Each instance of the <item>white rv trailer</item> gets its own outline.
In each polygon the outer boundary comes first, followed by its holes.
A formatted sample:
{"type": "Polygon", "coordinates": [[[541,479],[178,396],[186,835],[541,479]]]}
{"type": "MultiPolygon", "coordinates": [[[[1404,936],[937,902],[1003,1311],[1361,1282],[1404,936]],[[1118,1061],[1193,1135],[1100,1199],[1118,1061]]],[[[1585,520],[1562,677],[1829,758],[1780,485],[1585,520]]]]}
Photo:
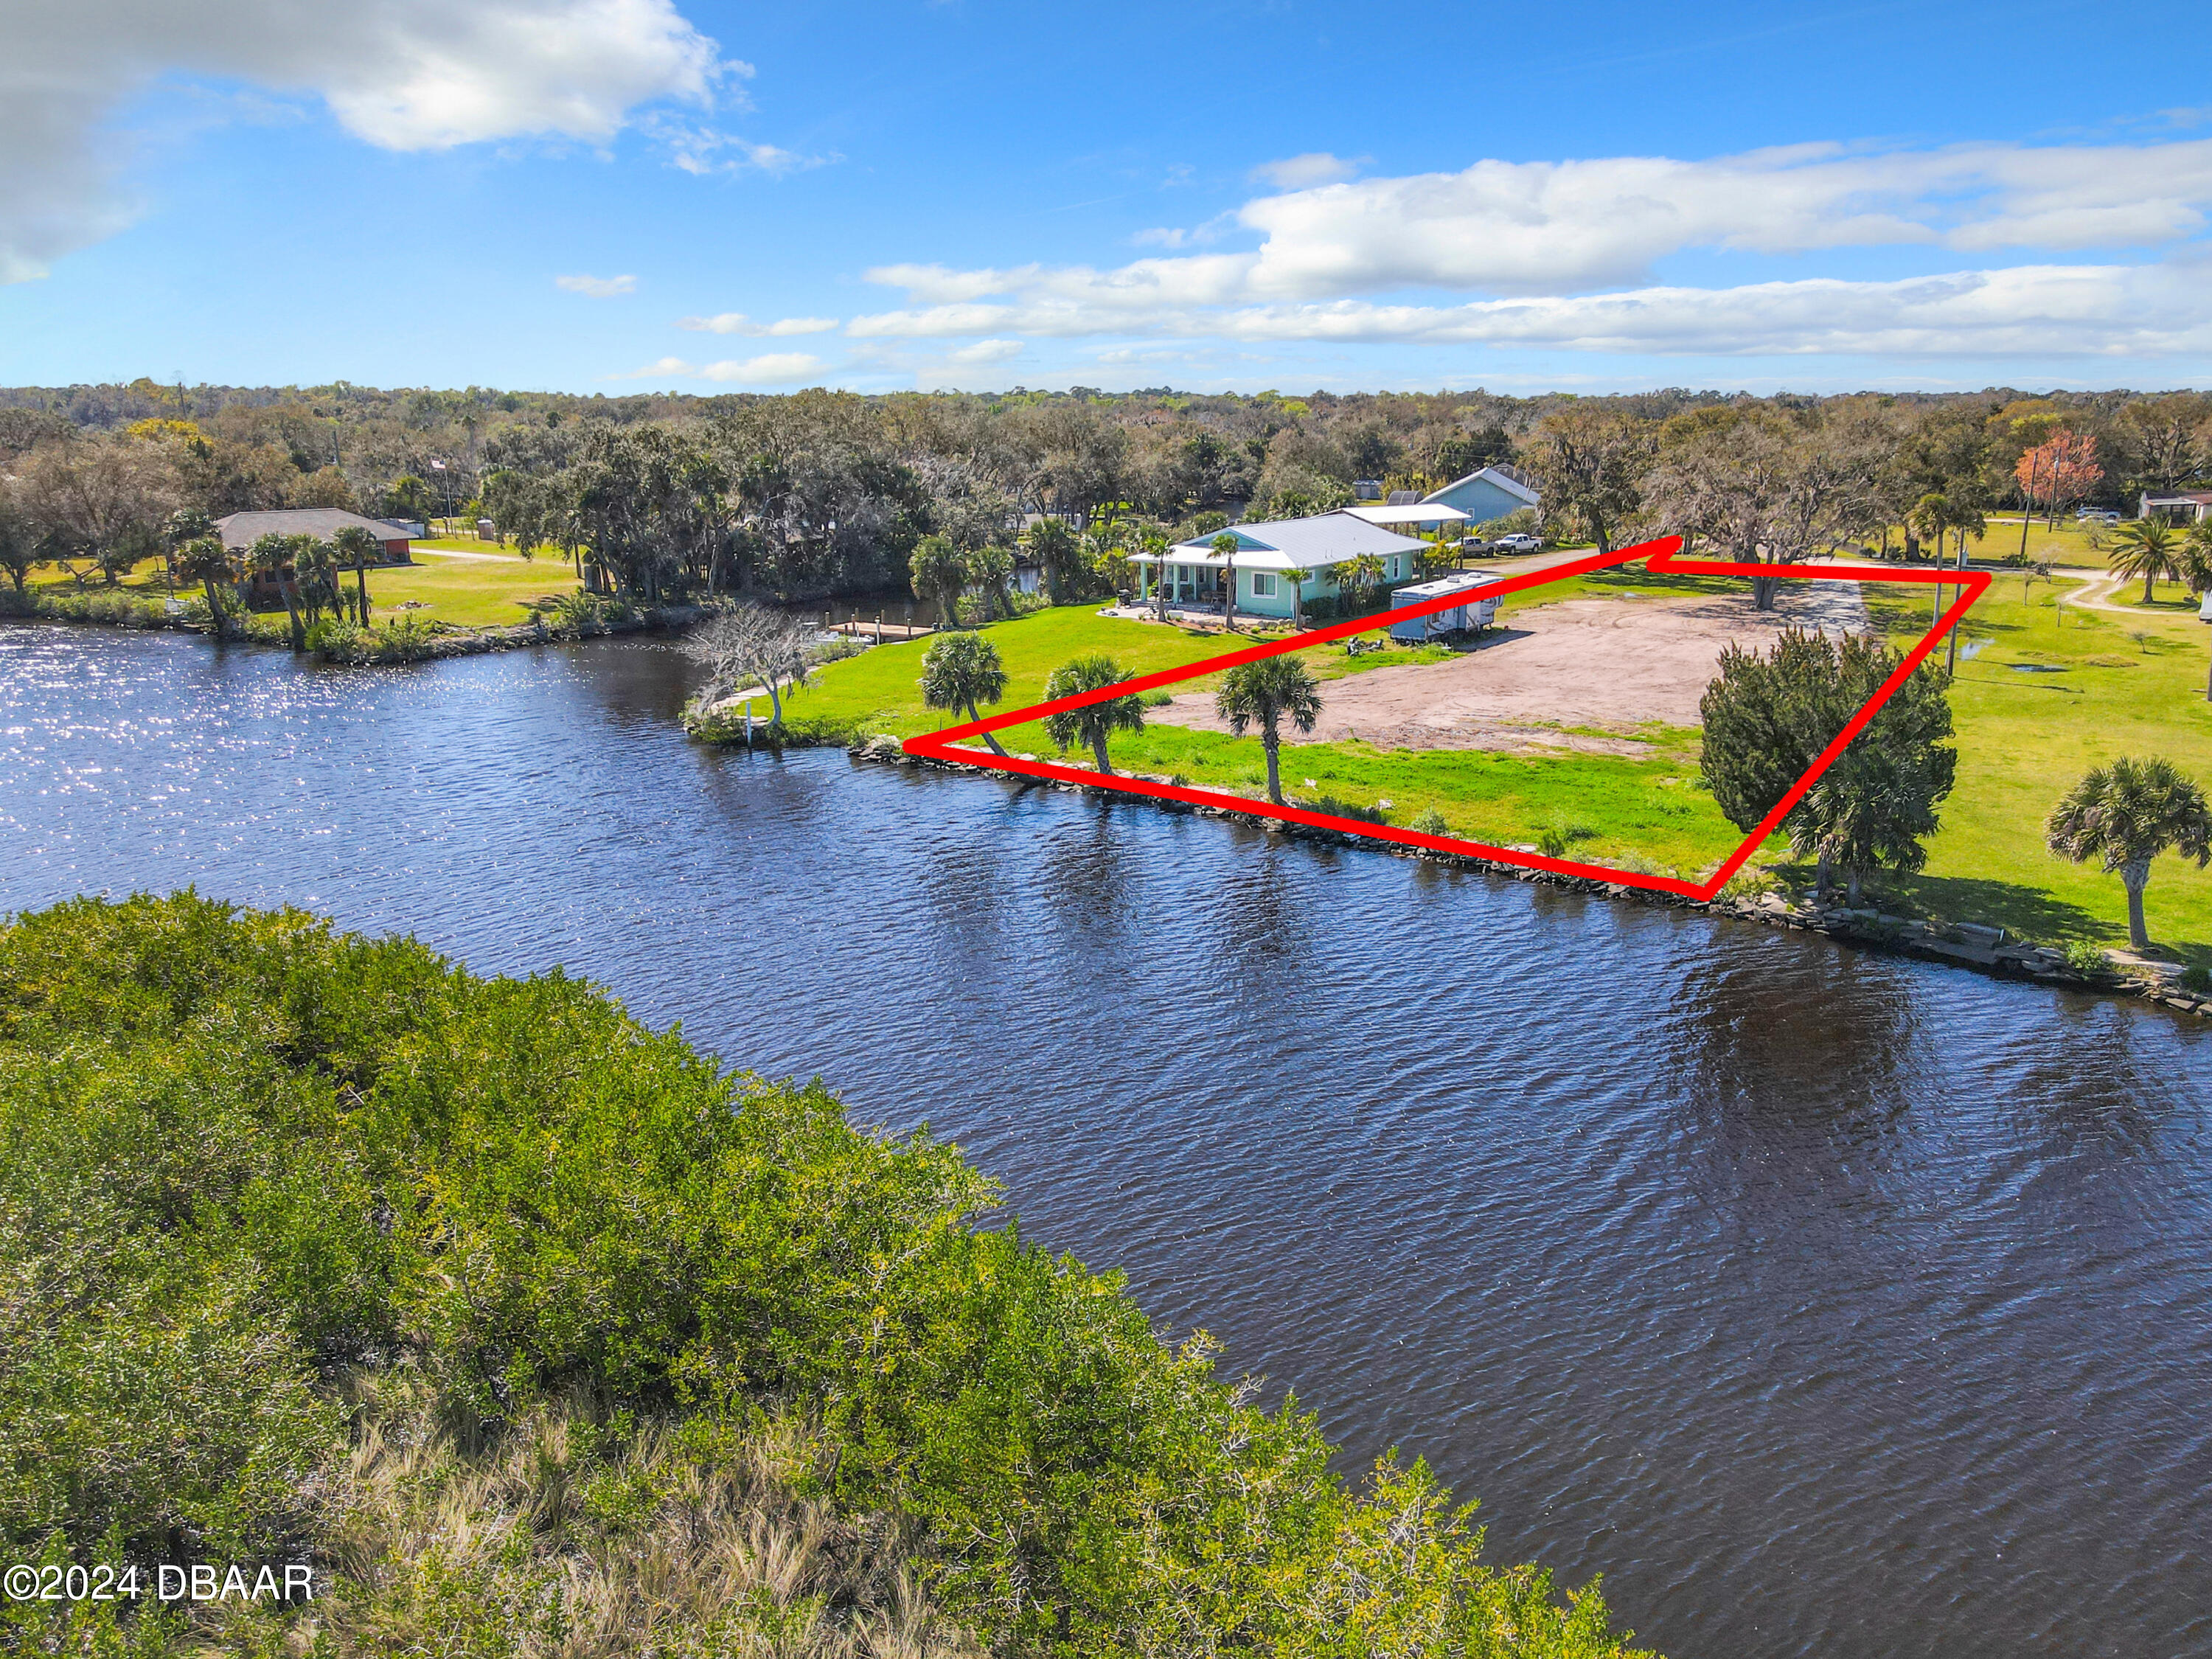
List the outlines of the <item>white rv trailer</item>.
{"type": "MultiPolygon", "coordinates": [[[[1503,596],[1493,594],[1461,605],[1447,607],[1425,616],[1398,621],[1390,628],[1393,639],[1404,643],[1417,643],[1454,632],[1478,632],[1494,623],[1503,596]]],[[[1395,588],[1392,596],[1392,608],[1401,608],[1493,583],[1496,577],[1469,573],[1457,574],[1395,588]]]]}

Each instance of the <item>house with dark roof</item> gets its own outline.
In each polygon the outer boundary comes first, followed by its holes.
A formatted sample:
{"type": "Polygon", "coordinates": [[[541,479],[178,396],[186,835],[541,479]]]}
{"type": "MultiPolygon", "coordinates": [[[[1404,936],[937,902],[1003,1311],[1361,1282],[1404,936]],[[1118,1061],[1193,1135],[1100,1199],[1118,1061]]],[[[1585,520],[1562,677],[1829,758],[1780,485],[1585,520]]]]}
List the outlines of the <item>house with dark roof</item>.
{"type": "MultiPolygon", "coordinates": [[[[380,566],[411,564],[412,526],[333,508],[299,508],[234,513],[215,521],[214,527],[228,552],[242,556],[263,535],[307,535],[324,543],[332,542],[340,530],[351,526],[365,527],[376,538],[380,553],[368,562],[380,566]]],[[[256,609],[272,608],[283,601],[275,575],[258,571],[249,574],[246,598],[249,605],[256,609]]]]}
{"type": "Polygon", "coordinates": [[[264,534],[309,535],[322,542],[332,542],[339,530],[350,526],[366,527],[378,541],[382,553],[375,562],[383,564],[410,564],[413,526],[333,508],[300,508],[235,513],[215,521],[214,526],[227,549],[242,553],[264,534]]]}

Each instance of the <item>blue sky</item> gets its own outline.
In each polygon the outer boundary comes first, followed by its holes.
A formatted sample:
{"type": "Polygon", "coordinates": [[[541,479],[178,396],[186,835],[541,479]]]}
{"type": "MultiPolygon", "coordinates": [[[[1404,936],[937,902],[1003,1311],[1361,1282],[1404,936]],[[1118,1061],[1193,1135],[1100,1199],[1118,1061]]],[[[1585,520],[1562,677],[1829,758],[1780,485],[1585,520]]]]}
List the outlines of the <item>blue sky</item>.
{"type": "Polygon", "coordinates": [[[1467,6],[1197,3],[1070,8],[951,3],[760,9],[690,0],[20,1],[0,88],[1,384],[131,379],[494,386],[592,391],[943,386],[1616,389],[1667,385],[1802,389],[2212,384],[2212,109],[2202,5],[1467,6]]]}

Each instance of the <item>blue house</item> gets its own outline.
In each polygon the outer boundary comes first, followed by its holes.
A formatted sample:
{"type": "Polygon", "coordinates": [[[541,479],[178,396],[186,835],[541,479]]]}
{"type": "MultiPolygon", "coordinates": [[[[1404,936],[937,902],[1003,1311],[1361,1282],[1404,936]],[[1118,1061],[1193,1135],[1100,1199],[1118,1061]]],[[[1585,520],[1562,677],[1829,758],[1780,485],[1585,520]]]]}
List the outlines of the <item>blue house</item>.
{"type": "Polygon", "coordinates": [[[1502,518],[1522,508],[1537,508],[1540,505],[1539,491],[1516,474],[1498,466],[1488,466],[1444,486],[1424,498],[1425,501],[1448,505],[1465,514],[1470,524],[1479,525],[1502,518]]]}
{"type": "Polygon", "coordinates": [[[1236,524],[1228,528],[1238,544],[1235,556],[1226,559],[1213,550],[1212,534],[1177,544],[1159,556],[1141,552],[1128,556],[1139,574],[1139,600],[1148,601],[1164,580],[1171,605],[1221,610],[1230,580],[1235,580],[1237,611],[1246,615],[1291,619],[1299,604],[1336,595],[1340,587],[1329,573],[1332,568],[1370,553],[1380,560],[1384,584],[1413,579],[1419,559],[1434,550],[1429,544],[1391,532],[1342,510],[1302,519],[1236,524]]]}

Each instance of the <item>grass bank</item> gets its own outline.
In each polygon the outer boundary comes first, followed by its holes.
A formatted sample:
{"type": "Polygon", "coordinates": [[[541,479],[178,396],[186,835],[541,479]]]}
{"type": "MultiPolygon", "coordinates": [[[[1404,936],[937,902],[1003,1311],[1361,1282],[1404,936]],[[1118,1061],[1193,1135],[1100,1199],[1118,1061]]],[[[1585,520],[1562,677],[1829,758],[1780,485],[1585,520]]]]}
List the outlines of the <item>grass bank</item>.
{"type": "MultiPolygon", "coordinates": [[[[2052,858],[2043,846],[2042,823],[2063,791],[2089,767],[2124,754],[2160,754],[2212,789],[2212,708],[2203,694],[2212,637],[2180,589],[2164,585],[2147,608],[2135,587],[2113,596],[2117,612],[2057,604],[2103,568],[2081,531],[2031,529],[2030,556],[2081,560],[2051,584],[2004,568],[1967,622],[1954,699],[1959,775],[1923,874],[1876,878],[1878,902],[1903,914],[1997,924],[2034,941],[2118,946],[2125,942],[2125,896],[2117,878],[2052,858]]],[[[1452,833],[1504,844],[1533,842],[1547,826],[1567,832],[1577,856],[1693,874],[1726,854],[1737,837],[1696,783],[1698,740],[1694,731],[1655,727],[1637,734],[1654,745],[1648,756],[1503,756],[1469,751],[1385,751],[1364,743],[1292,746],[1283,764],[1290,793],[1382,810],[1396,823],[1433,810],[1452,833]]],[[[1200,660],[1235,643],[1223,636],[1099,617],[1088,607],[1065,607],[987,629],[1011,672],[1005,708],[1037,701],[1051,669],[1081,652],[1106,650],[1133,673],[1200,660]]],[[[859,732],[908,736],[959,722],[922,706],[916,683],[924,642],[879,647],[830,669],[792,704],[794,727],[812,740],[842,741],[859,732]]],[[[1115,765],[1256,794],[1265,773],[1257,740],[1162,727],[1114,741],[1115,765]]],[[[2212,876],[2167,854],[2155,864],[2146,903],[2153,938],[2178,960],[2212,966],[2212,876]]],[[[1542,601],[1621,592],[1743,593],[1731,578],[1658,576],[1632,566],[1545,588],[1542,601]]],[[[1868,586],[1870,615],[1899,644],[1917,637],[1929,618],[1923,598],[1868,586]]],[[[1419,659],[1403,649],[1351,659],[1331,648],[1309,658],[1324,677],[1419,659]]],[[[1796,883],[1811,878],[1776,840],[1765,859],[1796,883]]],[[[1041,728],[1003,734],[1011,749],[1047,751],[1041,728]]]]}
{"type": "MultiPolygon", "coordinates": [[[[2123,755],[2161,755],[2212,791],[2212,707],[2204,695],[2212,635],[2176,590],[2161,585],[2160,604],[2112,613],[2057,604],[2078,584],[2029,582],[2019,573],[2002,570],[1963,628],[1962,650],[1973,653],[1960,665],[1951,695],[1960,754],[1958,780],[1923,874],[1880,879],[1893,905],[1951,920],[1993,922],[2038,940],[2125,945],[2126,902],[2118,878],[2054,858],[2044,847],[2042,825],[2052,805],[2085,770],[2123,755]]],[[[2155,862],[2145,900],[2151,937],[2179,960],[2212,967],[2212,876],[2169,854],[2155,862]]],[[[1899,643],[1925,630],[1928,614],[1918,602],[1868,589],[1873,617],[1899,643]]]]}
{"type": "MultiPolygon", "coordinates": [[[[580,586],[566,558],[550,550],[531,561],[493,544],[455,541],[422,544],[434,549],[444,544],[475,556],[443,558],[428,551],[412,566],[371,567],[366,574],[374,616],[381,622],[407,614],[428,623],[469,629],[518,624],[529,619],[526,601],[575,591],[580,586]]],[[[26,592],[56,601],[52,615],[114,609],[126,601],[158,607],[170,593],[164,562],[152,559],[137,565],[113,586],[94,575],[81,586],[63,569],[44,566],[32,574],[26,592]]],[[[201,594],[196,583],[179,586],[175,597],[188,603],[201,594]]],[[[342,574],[344,589],[350,597],[356,579],[349,569],[342,574]]]]}

